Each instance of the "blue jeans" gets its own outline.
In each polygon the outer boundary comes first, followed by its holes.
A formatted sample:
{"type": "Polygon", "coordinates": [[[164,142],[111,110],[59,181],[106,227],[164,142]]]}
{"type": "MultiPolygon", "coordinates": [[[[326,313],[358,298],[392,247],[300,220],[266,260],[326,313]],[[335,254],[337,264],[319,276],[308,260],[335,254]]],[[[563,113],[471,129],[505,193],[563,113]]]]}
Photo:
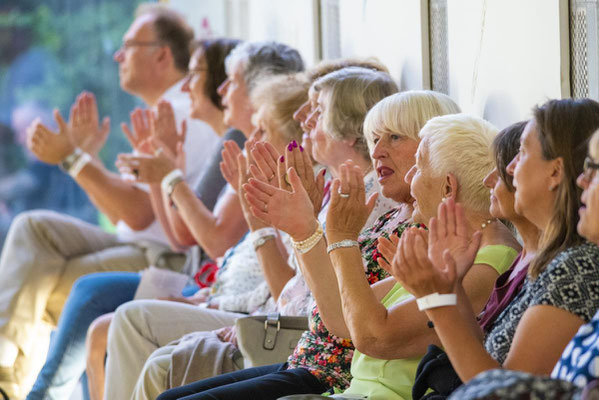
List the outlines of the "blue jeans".
{"type": "Polygon", "coordinates": [[[87,331],[92,322],[99,316],[115,311],[118,306],[132,300],[140,281],[140,274],[133,272],[104,272],[86,275],[76,281],[66,302],[59,321],[57,329],[52,338],[47,359],[27,399],[68,399],[86,367],[86,358],[85,343],[87,331]]]}
{"type": "Polygon", "coordinates": [[[173,400],[177,399],[192,400],[224,400],[247,399],[274,400],[284,396],[298,394],[321,394],[329,389],[306,369],[300,368],[287,369],[287,363],[283,363],[245,369],[213,377],[166,391],[159,396],[156,400],[173,400]]]}

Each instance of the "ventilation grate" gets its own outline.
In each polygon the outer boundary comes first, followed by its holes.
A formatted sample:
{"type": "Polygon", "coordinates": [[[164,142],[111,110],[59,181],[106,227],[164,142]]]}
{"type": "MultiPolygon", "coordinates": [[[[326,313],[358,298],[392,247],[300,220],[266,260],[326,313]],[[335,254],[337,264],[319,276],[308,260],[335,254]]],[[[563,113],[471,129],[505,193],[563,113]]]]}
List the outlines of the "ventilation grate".
{"type": "Polygon", "coordinates": [[[442,93],[448,94],[449,90],[449,76],[448,53],[448,31],[447,8],[447,0],[429,0],[429,28],[431,75],[432,89],[442,93]]]}
{"type": "Polygon", "coordinates": [[[571,46],[571,74],[572,96],[575,98],[583,98],[589,96],[588,74],[588,57],[587,48],[588,44],[587,39],[588,32],[587,27],[587,15],[586,8],[576,8],[571,13],[571,30],[570,34],[571,46]]]}
{"type": "Polygon", "coordinates": [[[588,97],[599,101],[599,0],[570,0],[570,72],[571,94],[572,98],[581,98],[588,97]]]}

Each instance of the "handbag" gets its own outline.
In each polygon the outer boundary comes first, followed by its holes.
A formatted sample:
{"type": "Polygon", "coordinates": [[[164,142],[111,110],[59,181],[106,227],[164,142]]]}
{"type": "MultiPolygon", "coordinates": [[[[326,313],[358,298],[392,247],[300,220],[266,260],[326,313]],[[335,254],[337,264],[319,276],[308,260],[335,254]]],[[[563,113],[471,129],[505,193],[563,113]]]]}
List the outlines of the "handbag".
{"type": "Polygon", "coordinates": [[[250,316],[237,319],[235,324],[236,328],[238,348],[243,356],[245,369],[246,368],[275,364],[285,362],[296,346],[304,331],[308,330],[308,322],[307,317],[287,316],[282,316],[278,313],[269,313],[268,315],[254,316],[250,316]]]}
{"type": "Polygon", "coordinates": [[[415,400],[442,400],[448,398],[452,392],[463,384],[453,367],[446,353],[439,347],[432,344],[428,346],[427,352],[420,362],[417,368],[415,382],[412,389],[412,398],[415,400]]]}

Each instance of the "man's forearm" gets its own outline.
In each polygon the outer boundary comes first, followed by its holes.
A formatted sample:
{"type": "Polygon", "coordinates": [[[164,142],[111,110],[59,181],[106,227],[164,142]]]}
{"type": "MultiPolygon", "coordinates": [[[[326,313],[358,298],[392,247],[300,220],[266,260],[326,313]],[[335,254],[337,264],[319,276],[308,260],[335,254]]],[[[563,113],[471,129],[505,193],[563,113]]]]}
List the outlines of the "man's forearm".
{"type": "Polygon", "coordinates": [[[144,230],[155,220],[149,194],[135,186],[132,182],[125,181],[118,175],[109,171],[97,160],[91,160],[79,173],[75,179],[82,188],[88,195],[96,207],[102,212],[114,223],[122,220],[131,228],[135,230],[144,230]]]}

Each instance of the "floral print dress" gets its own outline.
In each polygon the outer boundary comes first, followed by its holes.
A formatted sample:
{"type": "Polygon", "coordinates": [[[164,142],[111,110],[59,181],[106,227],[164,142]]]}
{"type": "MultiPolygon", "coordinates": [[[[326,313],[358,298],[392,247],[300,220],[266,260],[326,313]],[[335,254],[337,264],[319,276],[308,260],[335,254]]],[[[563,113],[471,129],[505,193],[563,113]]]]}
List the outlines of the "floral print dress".
{"type": "MultiPolygon", "coordinates": [[[[352,378],[350,371],[351,363],[354,351],[354,347],[350,339],[337,337],[328,332],[321,318],[317,307],[314,302],[309,317],[309,331],[304,332],[293,353],[288,360],[288,368],[306,368],[321,382],[332,389],[340,391],[347,389],[352,378]]],[[[365,273],[369,283],[372,284],[389,276],[376,262],[381,256],[377,249],[378,239],[381,235],[387,237],[392,233],[402,234],[405,229],[413,225],[399,218],[399,211],[395,209],[383,214],[372,227],[362,232],[358,239],[365,267],[365,273]]]]}

